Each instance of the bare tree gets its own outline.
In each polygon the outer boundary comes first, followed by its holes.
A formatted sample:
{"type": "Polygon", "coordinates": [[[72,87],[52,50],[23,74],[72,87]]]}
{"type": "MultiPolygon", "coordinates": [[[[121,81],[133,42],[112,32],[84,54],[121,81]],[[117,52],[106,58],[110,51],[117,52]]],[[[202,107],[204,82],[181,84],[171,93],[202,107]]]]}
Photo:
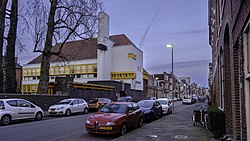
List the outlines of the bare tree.
{"type": "Polygon", "coordinates": [[[39,0],[28,1],[29,12],[28,14],[33,16],[29,17],[31,25],[31,30],[33,34],[34,48],[33,52],[38,52],[42,53],[42,59],[40,75],[40,80],[38,86],[37,94],[43,94],[47,93],[47,89],[49,80],[50,59],[52,55],[56,55],[61,57],[61,51],[65,43],[69,40],[76,38],[81,38],[83,39],[91,37],[96,33],[97,16],[102,7],[102,3],[97,0],[49,0],[49,2],[46,2],[39,0]],[[52,50],[53,46],[60,42],[59,47],[56,51],[52,50]]]}
{"type": "Polygon", "coordinates": [[[6,51],[6,88],[5,92],[10,93],[16,93],[17,88],[16,75],[16,66],[15,51],[15,47],[17,32],[18,13],[18,0],[12,0],[10,15],[10,27],[8,33],[6,51]]]}
{"type": "Polygon", "coordinates": [[[3,52],[3,48],[4,36],[5,26],[5,22],[6,8],[8,0],[1,0],[0,3],[0,93],[2,93],[4,88],[3,81],[3,77],[4,79],[3,74],[2,64],[3,52]]]}

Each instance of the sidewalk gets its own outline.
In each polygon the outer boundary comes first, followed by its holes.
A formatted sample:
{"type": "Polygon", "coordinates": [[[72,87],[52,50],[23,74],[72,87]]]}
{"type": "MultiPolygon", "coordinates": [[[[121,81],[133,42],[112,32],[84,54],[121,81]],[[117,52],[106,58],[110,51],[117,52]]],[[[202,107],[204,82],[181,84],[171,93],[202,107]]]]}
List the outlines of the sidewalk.
{"type": "Polygon", "coordinates": [[[114,139],[114,141],[146,141],[150,140],[157,141],[182,141],[180,140],[189,141],[214,141],[213,136],[209,131],[209,130],[204,129],[198,124],[195,126],[193,126],[191,116],[192,118],[192,112],[196,103],[174,113],[174,115],[170,115],[163,117],[163,118],[156,121],[148,124],[125,135],[118,138],[114,139]]]}

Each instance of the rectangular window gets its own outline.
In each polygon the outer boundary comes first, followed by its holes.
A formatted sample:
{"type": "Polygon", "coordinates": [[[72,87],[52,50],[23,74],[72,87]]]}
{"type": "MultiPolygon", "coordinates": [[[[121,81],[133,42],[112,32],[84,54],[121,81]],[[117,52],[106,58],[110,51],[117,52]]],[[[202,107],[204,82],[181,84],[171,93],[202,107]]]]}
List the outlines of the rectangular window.
{"type": "Polygon", "coordinates": [[[81,71],[81,70],[80,66],[76,66],[76,72],[78,75],[81,71]]]}
{"type": "Polygon", "coordinates": [[[27,70],[25,68],[23,71],[23,75],[26,76],[27,76],[27,70]]]}
{"type": "Polygon", "coordinates": [[[50,75],[54,75],[55,74],[54,69],[55,68],[50,68],[50,75]]]}
{"type": "Polygon", "coordinates": [[[86,73],[86,65],[82,65],[84,66],[81,66],[81,72],[86,73]]]}
{"type": "Polygon", "coordinates": [[[40,69],[36,69],[36,75],[39,76],[40,76],[40,69]]]}
{"type": "Polygon", "coordinates": [[[28,76],[31,76],[31,69],[28,69],[27,72],[28,72],[28,76]]]}
{"type": "Polygon", "coordinates": [[[97,72],[97,65],[94,65],[94,72],[97,72]]]}
{"type": "Polygon", "coordinates": [[[87,69],[88,67],[88,72],[93,72],[92,69],[92,65],[88,65],[87,69]]]}
{"type": "Polygon", "coordinates": [[[60,67],[60,74],[64,74],[64,67],[60,67]]]}
{"type": "Polygon", "coordinates": [[[69,67],[67,65],[65,68],[65,74],[69,74],[69,67]]]}
{"type": "Polygon", "coordinates": [[[59,73],[59,68],[55,68],[55,75],[58,75],[59,73]]]}
{"type": "Polygon", "coordinates": [[[70,73],[73,74],[74,74],[74,66],[70,66],[70,73]]]}
{"type": "Polygon", "coordinates": [[[36,74],[36,69],[32,69],[32,76],[35,76],[36,74]]]}

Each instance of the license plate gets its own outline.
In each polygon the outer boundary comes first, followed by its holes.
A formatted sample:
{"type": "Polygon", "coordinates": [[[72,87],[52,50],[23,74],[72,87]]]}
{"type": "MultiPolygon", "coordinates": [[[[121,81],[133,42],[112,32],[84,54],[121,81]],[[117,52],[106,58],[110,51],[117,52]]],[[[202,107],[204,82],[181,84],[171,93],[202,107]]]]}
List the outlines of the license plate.
{"type": "Polygon", "coordinates": [[[112,130],[112,127],[100,127],[100,129],[105,130],[112,130]]]}

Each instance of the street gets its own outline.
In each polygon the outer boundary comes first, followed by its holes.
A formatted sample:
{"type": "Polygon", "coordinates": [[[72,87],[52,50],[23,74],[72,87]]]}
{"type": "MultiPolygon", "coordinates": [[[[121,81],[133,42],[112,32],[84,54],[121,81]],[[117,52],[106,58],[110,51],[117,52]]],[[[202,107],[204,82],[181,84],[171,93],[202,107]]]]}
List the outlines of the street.
{"type": "MultiPolygon", "coordinates": [[[[0,126],[0,128],[1,140],[8,141],[23,141],[34,140],[38,141],[53,140],[74,140],[78,139],[99,140],[110,140],[114,139],[118,137],[117,135],[111,136],[90,135],[86,131],[84,126],[86,119],[91,113],[87,114],[81,114],[75,115],[68,117],[63,117],[58,116],[54,117],[45,117],[44,120],[40,121],[27,120],[23,121],[14,122],[14,123],[8,126],[0,126]]],[[[175,112],[181,112],[182,109],[189,106],[190,105],[182,105],[182,102],[175,102],[175,112]]],[[[140,130],[141,128],[137,129],[135,130],[140,130]]],[[[148,124],[150,123],[146,123],[144,125],[148,124]]]]}

